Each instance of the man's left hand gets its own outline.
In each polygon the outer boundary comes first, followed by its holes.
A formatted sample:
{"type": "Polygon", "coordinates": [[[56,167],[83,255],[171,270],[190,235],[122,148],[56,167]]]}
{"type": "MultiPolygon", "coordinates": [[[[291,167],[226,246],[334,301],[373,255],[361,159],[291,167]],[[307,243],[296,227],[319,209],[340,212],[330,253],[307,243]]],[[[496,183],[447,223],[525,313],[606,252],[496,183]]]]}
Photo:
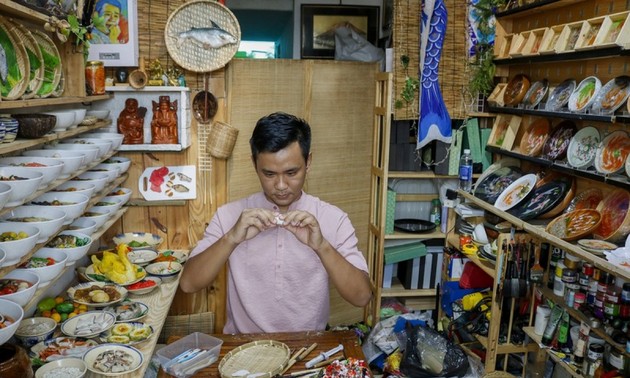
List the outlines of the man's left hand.
{"type": "Polygon", "coordinates": [[[305,211],[295,210],[297,211],[290,211],[282,216],[283,223],[281,226],[288,230],[295,235],[297,239],[317,252],[327,243],[323,236],[317,219],[311,214],[305,211]]]}

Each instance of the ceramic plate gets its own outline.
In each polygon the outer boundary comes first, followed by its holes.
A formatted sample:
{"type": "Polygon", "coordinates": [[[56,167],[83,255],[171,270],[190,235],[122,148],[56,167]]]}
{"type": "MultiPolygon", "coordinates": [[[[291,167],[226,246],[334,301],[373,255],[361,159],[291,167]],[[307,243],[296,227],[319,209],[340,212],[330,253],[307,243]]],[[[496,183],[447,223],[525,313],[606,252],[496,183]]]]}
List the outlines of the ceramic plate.
{"type": "Polygon", "coordinates": [[[492,164],[486,169],[482,173],[479,177],[475,182],[473,186],[473,193],[475,192],[479,183],[484,181],[488,176],[496,171],[501,168],[510,166],[515,167],[520,167],[520,160],[514,158],[508,157],[502,157],[501,159],[492,164]]]}
{"type": "Polygon", "coordinates": [[[116,322],[130,322],[137,321],[143,318],[147,315],[149,309],[147,305],[141,302],[132,301],[127,299],[119,303],[111,306],[109,306],[104,308],[103,311],[107,311],[116,314],[116,322]]]}
{"type": "Polygon", "coordinates": [[[607,82],[595,96],[592,106],[592,113],[597,114],[613,114],[630,96],[630,76],[619,76],[607,82]]]}
{"type": "Polygon", "coordinates": [[[571,241],[592,233],[599,226],[602,217],[599,211],[591,209],[583,209],[560,215],[547,225],[545,230],[546,232],[564,240],[571,241]]]}
{"type": "Polygon", "coordinates": [[[516,167],[510,166],[500,168],[488,176],[477,184],[474,193],[476,197],[484,201],[492,204],[496,202],[496,200],[503,190],[523,175],[522,171],[516,167]]]}
{"type": "Polygon", "coordinates": [[[527,76],[522,74],[518,74],[509,81],[505,90],[503,99],[506,106],[511,106],[519,104],[522,101],[530,86],[530,81],[527,76]]]}
{"type": "Polygon", "coordinates": [[[535,156],[539,155],[549,135],[550,129],[550,122],[545,118],[540,118],[531,123],[528,129],[522,137],[520,145],[520,150],[522,154],[530,156],[535,156]]]}
{"type": "Polygon", "coordinates": [[[64,358],[81,358],[84,353],[91,348],[99,344],[96,341],[89,339],[73,337],[59,337],[41,342],[31,347],[30,353],[31,357],[40,359],[44,362],[52,361],[64,358]]]}
{"type": "Polygon", "coordinates": [[[534,107],[538,105],[547,93],[548,89],[548,79],[542,79],[544,80],[537,81],[532,84],[526,94],[523,100],[523,104],[527,106],[534,107]]]}
{"type": "Polygon", "coordinates": [[[543,146],[543,156],[551,161],[564,159],[571,139],[575,135],[577,128],[574,122],[567,120],[557,125],[543,146]]]}
{"type": "Polygon", "coordinates": [[[589,76],[580,82],[569,98],[568,107],[570,111],[582,111],[588,108],[593,102],[597,93],[601,88],[601,82],[596,76],[589,76]]]}
{"type": "Polygon", "coordinates": [[[67,290],[67,293],[70,299],[78,303],[93,307],[105,307],[120,302],[126,298],[127,294],[127,290],[123,287],[117,285],[100,282],[91,282],[87,283],[83,283],[72,287],[67,290]],[[91,301],[91,298],[88,293],[95,290],[102,290],[113,294],[109,295],[110,300],[106,302],[99,302],[99,303],[91,301]]]}
{"type": "Polygon", "coordinates": [[[526,198],[528,194],[532,191],[536,183],[537,177],[535,174],[528,174],[516,180],[501,193],[494,204],[494,206],[500,210],[504,211],[508,210],[517,205],[526,198]]]}
{"type": "Polygon", "coordinates": [[[602,221],[594,236],[599,239],[607,240],[613,236],[622,226],[627,215],[630,202],[630,193],[623,189],[617,189],[606,195],[597,208],[602,214],[602,221]]]}
{"type": "Polygon", "coordinates": [[[509,211],[509,213],[525,221],[526,220],[533,219],[555,208],[562,200],[566,196],[569,186],[565,181],[554,181],[535,188],[531,195],[527,200],[522,202],[519,206],[515,207],[509,211]]]}
{"type": "Polygon", "coordinates": [[[96,336],[114,326],[116,317],[113,313],[102,311],[88,311],[68,319],[61,324],[60,329],[64,334],[69,336],[90,338],[96,336]]]}
{"type": "Polygon", "coordinates": [[[585,169],[589,168],[594,162],[600,140],[600,134],[597,128],[589,126],[581,129],[576,133],[570,141],[567,152],[567,159],[570,165],[574,167],[574,168],[585,169]]]}
{"type": "Polygon", "coordinates": [[[102,344],[91,349],[83,356],[83,361],[86,363],[88,370],[94,373],[106,376],[118,376],[130,373],[140,368],[143,362],[143,354],[137,349],[131,346],[115,344],[102,344]],[[108,355],[113,355],[115,352],[118,356],[123,355],[124,359],[127,363],[123,366],[118,366],[118,369],[123,370],[119,372],[104,371],[98,368],[96,364],[96,359],[108,359],[108,355]]]}
{"type": "MultiPolygon", "coordinates": [[[[95,273],[94,266],[95,265],[91,264],[86,268],[85,273],[88,279],[94,282],[97,282],[114,283],[104,275],[95,273]]],[[[138,282],[145,278],[147,274],[144,268],[136,265],[137,272],[136,279],[128,282],[120,283],[115,283],[123,286],[126,285],[130,285],[134,283],[138,282]]],[[[157,258],[157,252],[156,255],[157,258]]]]}
{"type": "Polygon", "coordinates": [[[596,209],[598,205],[603,199],[603,194],[601,190],[597,188],[591,188],[577,194],[565,210],[564,212],[569,212],[582,209],[596,209]]]}
{"type": "Polygon", "coordinates": [[[602,256],[604,255],[604,251],[611,251],[617,249],[618,247],[617,245],[612,243],[601,240],[593,239],[582,239],[577,241],[578,245],[579,245],[584,249],[594,254],[602,256]]]}
{"type": "Polygon", "coordinates": [[[562,107],[566,105],[568,101],[576,86],[576,81],[573,79],[569,79],[564,81],[554,89],[552,93],[550,94],[545,106],[545,110],[550,111],[559,111],[562,107]]]}
{"type": "Polygon", "coordinates": [[[114,325],[113,327],[99,335],[100,339],[103,343],[110,343],[126,345],[133,345],[141,343],[149,339],[153,334],[153,328],[148,324],[141,322],[122,322],[114,325]]]}
{"type": "Polygon", "coordinates": [[[160,252],[154,262],[167,261],[173,261],[181,263],[179,264],[184,264],[187,260],[189,255],[181,251],[166,250],[160,252]]]}
{"type": "Polygon", "coordinates": [[[623,169],[626,163],[626,159],[630,153],[630,137],[627,132],[618,130],[605,137],[597,150],[595,161],[595,167],[598,172],[604,174],[613,174],[623,169]]]}

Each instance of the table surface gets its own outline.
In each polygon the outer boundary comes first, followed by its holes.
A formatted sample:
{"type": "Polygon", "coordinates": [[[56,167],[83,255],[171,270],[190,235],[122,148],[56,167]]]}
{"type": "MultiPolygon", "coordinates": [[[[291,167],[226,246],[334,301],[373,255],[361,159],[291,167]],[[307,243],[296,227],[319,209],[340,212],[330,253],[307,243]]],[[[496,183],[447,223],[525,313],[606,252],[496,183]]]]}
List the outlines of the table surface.
{"type": "MultiPolygon", "coordinates": [[[[196,373],[194,377],[220,377],[218,370],[219,363],[226,354],[235,348],[247,343],[259,340],[272,340],[284,343],[290,348],[291,354],[303,347],[308,348],[312,343],[317,343],[317,347],[307,356],[302,361],[295,363],[288,372],[292,372],[305,370],[305,363],[315,357],[320,353],[331,349],[342,343],[344,347],[343,354],[339,353],[333,357],[347,358],[352,357],[359,359],[365,360],[358,338],[354,331],[350,330],[342,331],[319,331],[280,333],[242,334],[236,335],[216,334],[212,336],[222,339],[223,343],[218,361],[196,373]]],[[[157,378],[165,378],[172,377],[161,369],[157,378]]],[[[173,336],[167,341],[171,343],[182,337],[180,336],[173,336]]]]}

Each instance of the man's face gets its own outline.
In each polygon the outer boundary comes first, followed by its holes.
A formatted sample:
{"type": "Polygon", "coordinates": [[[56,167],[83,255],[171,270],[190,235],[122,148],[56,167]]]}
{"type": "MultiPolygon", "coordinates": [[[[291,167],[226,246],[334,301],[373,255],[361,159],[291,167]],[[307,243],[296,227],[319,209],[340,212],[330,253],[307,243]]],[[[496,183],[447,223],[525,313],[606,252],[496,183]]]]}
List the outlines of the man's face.
{"type": "Polygon", "coordinates": [[[264,193],[267,198],[278,206],[281,212],[286,212],[290,204],[300,198],[301,193],[311,161],[311,154],[305,162],[301,149],[298,142],[294,142],[284,149],[274,153],[261,153],[255,158],[254,165],[264,193]]]}
{"type": "Polygon", "coordinates": [[[105,4],[103,8],[103,15],[106,19],[106,23],[107,28],[111,28],[116,26],[119,24],[120,18],[120,9],[117,7],[113,5],[109,4],[105,4]]]}

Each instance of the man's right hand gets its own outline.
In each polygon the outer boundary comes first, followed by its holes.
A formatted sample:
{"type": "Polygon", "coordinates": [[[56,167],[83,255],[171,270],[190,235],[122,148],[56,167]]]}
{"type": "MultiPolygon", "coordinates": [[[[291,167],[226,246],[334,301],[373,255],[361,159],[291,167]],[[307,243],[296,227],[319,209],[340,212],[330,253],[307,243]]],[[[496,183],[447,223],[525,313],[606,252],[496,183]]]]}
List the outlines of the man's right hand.
{"type": "Polygon", "coordinates": [[[252,209],[244,209],[238,220],[232,229],[226,235],[232,243],[238,244],[251,239],[263,231],[277,226],[275,221],[277,214],[269,210],[260,208],[256,208],[252,209]]]}

